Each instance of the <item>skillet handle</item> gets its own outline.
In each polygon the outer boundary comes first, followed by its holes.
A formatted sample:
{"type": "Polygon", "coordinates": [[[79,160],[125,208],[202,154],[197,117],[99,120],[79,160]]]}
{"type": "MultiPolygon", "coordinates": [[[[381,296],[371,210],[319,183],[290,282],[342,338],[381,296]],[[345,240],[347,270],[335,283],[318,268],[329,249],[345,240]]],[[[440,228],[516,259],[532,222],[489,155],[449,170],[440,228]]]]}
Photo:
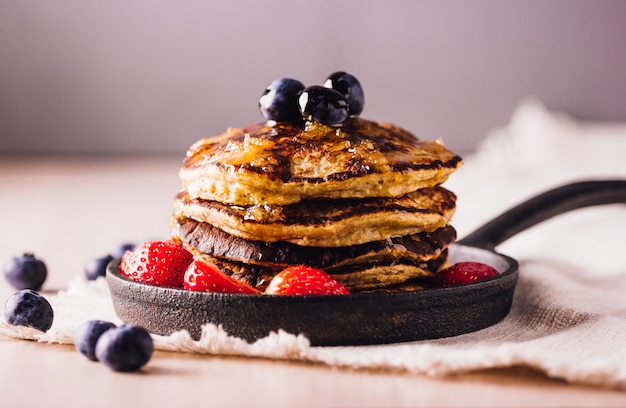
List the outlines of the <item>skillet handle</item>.
{"type": "Polygon", "coordinates": [[[550,218],[572,210],[590,206],[619,203],[626,203],[626,180],[601,180],[580,182],[564,185],[538,195],[514,207],[495,218],[459,241],[461,244],[493,250],[496,246],[514,235],[539,223],[550,218]]]}

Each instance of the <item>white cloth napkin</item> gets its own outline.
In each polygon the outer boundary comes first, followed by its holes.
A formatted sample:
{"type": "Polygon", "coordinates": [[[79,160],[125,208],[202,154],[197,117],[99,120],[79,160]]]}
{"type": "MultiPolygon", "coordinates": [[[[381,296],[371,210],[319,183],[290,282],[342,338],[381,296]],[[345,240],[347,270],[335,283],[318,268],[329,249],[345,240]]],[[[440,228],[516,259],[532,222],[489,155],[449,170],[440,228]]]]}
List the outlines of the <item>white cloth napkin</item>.
{"type": "MultiPolygon", "coordinates": [[[[545,222],[522,233],[501,245],[497,250],[520,260],[520,278],[510,314],[501,322],[484,330],[451,338],[387,345],[348,347],[311,347],[306,337],[279,332],[251,344],[230,336],[215,325],[204,325],[202,338],[195,342],[185,331],[166,336],[154,336],[156,349],[220,355],[233,355],[315,362],[332,366],[400,371],[431,376],[442,376],[489,368],[516,366],[531,367],[557,379],[579,384],[626,389],[626,238],[626,206],[618,204],[577,210],[545,222]]],[[[598,124],[580,123],[568,117],[547,111],[539,102],[531,100],[521,104],[507,127],[494,132],[445,185],[459,196],[458,209],[453,222],[462,237],[483,223],[516,204],[538,193],[561,184],[584,179],[626,179],[626,166],[623,161],[626,153],[626,124],[598,124]]],[[[10,326],[0,321],[0,335],[52,343],[72,343],[75,329],[87,319],[105,319],[120,322],[114,313],[105,279],[89,282],[78,276],[63,292],[48,296],[55,310],[55,324],[46,334],[27,328],[10,326]]]]}

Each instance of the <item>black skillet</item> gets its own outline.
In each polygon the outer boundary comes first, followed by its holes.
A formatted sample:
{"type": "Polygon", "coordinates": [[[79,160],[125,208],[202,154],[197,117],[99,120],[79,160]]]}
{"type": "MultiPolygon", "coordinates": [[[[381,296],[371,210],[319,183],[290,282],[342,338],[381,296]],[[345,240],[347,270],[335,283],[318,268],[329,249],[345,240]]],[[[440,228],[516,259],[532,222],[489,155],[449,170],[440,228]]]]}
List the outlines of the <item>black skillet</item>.
{"type": "Polygon", "coordinates": [[[452,246],[450,250],[450,262],[477,261],[489,264],[498,269],[499,276],[461,286],[400,293],[366,293],[346,295],[312,296],[249,295],[197,292],[151,286],[129,280],[118,273],[119,260],[114,261],[108,266],[107,277],[116,313],[127,324],[139,325],[156,334],[166,335],[185,328],[195,339],[200,337],[202,324],[209,322],[221,325],[231,335],[253,341],[280,329],[290,333],[307,335],[313,345],[357,345],[391,343],[447,337],[480,330],[499,322],[509,313],[518,276],[518,262],[493,250],[497,245],[514,235],[542,221],[568,211],[583,207],[615,203],[626,203],[626,180],[580,182],[563,186],[539,195],[504,213],[452,246]]]}

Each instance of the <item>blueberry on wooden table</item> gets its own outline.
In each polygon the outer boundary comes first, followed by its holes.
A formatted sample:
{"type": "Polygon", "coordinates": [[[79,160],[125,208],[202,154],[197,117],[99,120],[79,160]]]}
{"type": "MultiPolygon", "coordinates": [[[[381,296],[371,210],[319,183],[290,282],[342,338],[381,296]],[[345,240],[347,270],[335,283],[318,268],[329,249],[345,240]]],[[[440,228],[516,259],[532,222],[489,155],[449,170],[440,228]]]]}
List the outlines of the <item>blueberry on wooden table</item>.
{"type": "Polygon", "coordinates": [[[25,326],[34,328],[44,332],[48,330],[52,325],[54,317],[53,309],[48,301],[40,294],[30,289],[24,289],[15,293],[9,297],[5,305],[4,312],[4,317],[6,322],[12,325],[19,326],[25,326]]]}
{"type": "Polygon", "coordinates": [[[126,372],[137,371],[149,361],[154,351],[154,347],[152,339],[149,333],[144,329],[138,326],[133,326],[127,325],[108,330],[101,335],[97,342],[95,353],[97,359],[105,365],[115,371],[126,372]]]}
{"type": "Polygon", "coordinates": [[[10,258],[4,265],[4,274],[6,279],[14,288],[19,290],[26,289],[39,290],[43,284],[47,277],[47,268],[45,263],[41,260],[37,258],[31,253],[24,253],[23,255],[10,258]]]}
{"type": "Polygon", "coordinates": [[[114,323],[102,320],[89,320],[79,327],[74,337],[75,349],[92,361],[98,361],[95,352],[97,342],[103,333],[109,330],[117,327],[114,323]]]}

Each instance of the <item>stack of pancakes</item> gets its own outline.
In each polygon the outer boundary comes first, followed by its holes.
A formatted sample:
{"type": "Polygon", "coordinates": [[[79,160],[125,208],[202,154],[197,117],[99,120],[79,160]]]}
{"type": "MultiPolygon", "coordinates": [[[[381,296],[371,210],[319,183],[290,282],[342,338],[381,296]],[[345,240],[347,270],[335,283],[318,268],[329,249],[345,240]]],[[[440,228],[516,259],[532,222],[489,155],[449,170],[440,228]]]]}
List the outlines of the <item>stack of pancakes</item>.
{"type": "Polygon", "coordinates": [[[306,265],[326,271],[353,292],[380,290],[411,290],[419,287],[429,280],[447,261],[447,247],[456,239],[456,232],[449,223],[456,206],[456,195],[440,186],[461,164],[462,159],[438,142],[424,141],[397,127],[352,116],[339,127],[331,127],[315,122],[265,122],[238,129],[230,129],[224,134],[200,140],[191,146],[179,171],[183,187],[174,200],[172,235],[197,257],[213,263],[226,273],[264,291],[274,274],[291,265],[306,265]]]}

